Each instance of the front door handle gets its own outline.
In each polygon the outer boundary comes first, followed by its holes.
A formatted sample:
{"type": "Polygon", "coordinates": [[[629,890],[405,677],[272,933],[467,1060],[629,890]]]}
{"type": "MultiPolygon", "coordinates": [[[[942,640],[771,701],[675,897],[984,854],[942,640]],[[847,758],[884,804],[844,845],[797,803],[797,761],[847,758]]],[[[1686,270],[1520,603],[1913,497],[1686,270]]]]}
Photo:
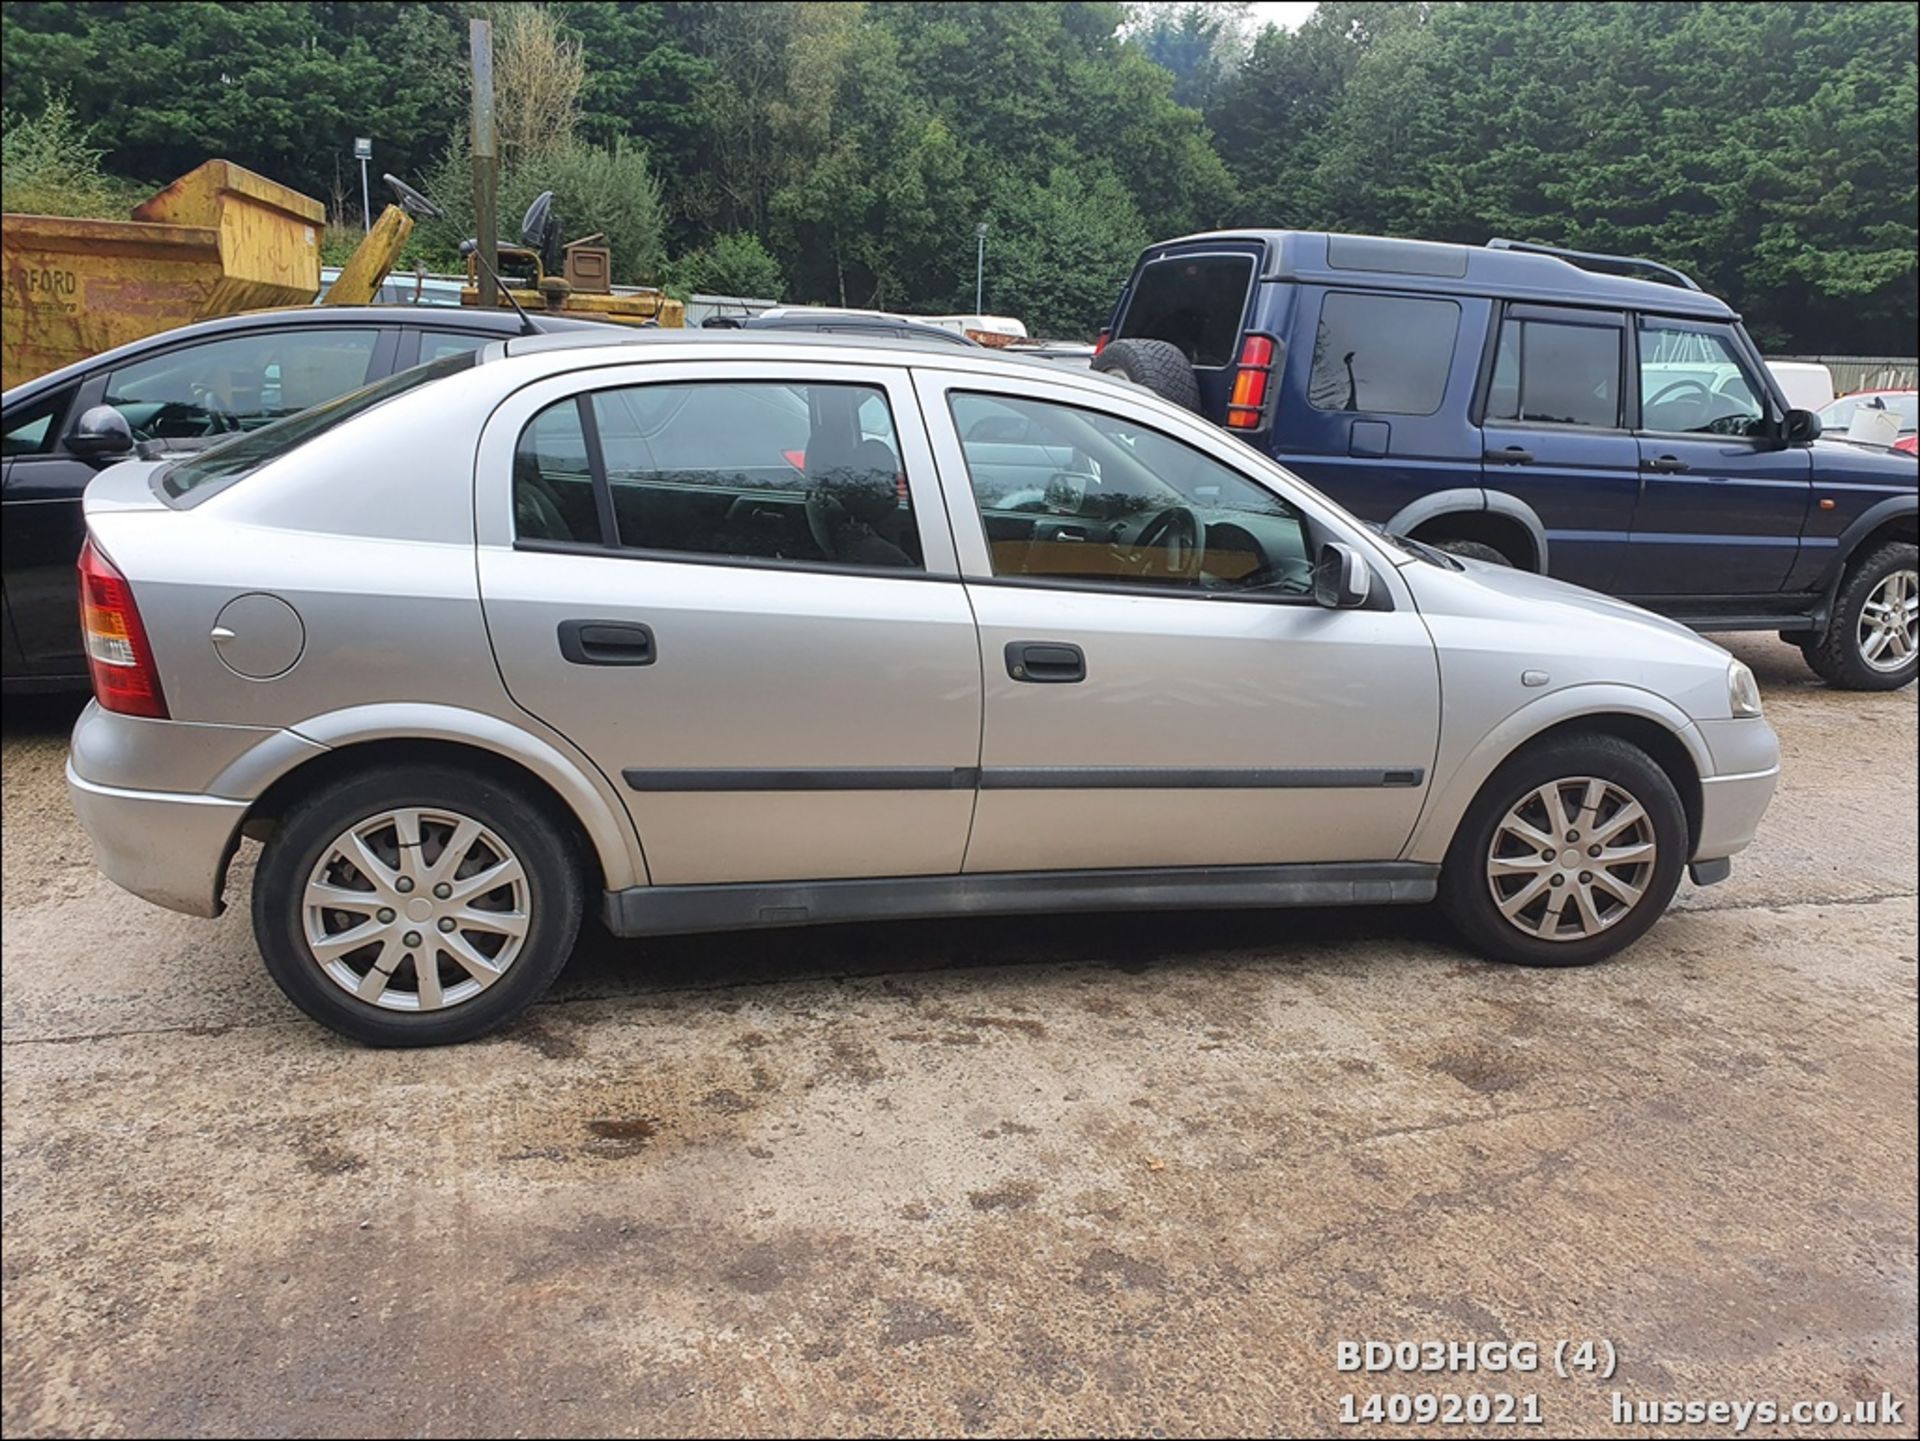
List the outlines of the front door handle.
{"type": "Polygon", "coordinates": [[[1664,455],[1653,458],[1642,460],[1642,467],[1651,472],[1663,474],[1670,474],[1686,472],[1691,468],[1687,463],[1672,455],[1664,455]]]}
{"type": "Polygon", "coordinates": [[[657,654],[653,634],[647,625],[630,622],[575,619],[561,622],[558,628],[559,648],[567,662],[584,665],[637,666],[654,664],[657,654]]]}
{"type": "Polygon", "coordinates": [[[1005,660],[1009,675],[1016,681],[1043,684],[1076,683],[1086,679],[1085,655],[1079,646],[1060,642],[1025,642],[1015,641],[1005,646],[1005,660]]]}
{"type": "Polygon", "coordinates": [[[1534,457],[1531,452],[1517,446],[1511,446],[1498,450],[1488,449],[1483,452],[1483,461],[1492,464],[1521,465],[1533,463],[1534,457]]]}

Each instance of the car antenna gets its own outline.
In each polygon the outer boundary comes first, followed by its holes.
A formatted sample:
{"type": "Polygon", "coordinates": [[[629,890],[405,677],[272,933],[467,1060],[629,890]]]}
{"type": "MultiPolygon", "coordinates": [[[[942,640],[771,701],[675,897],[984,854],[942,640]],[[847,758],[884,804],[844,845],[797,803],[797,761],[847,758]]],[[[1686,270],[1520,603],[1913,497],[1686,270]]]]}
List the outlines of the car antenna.
{"type": "Polygon", "coordinates": [[[505,297],[520,318],[524,335],[536,335],[541,333],[494,268],[479,252],[477,243],[472,237],[461,241],[458,248],[463,257],[470,256],[477,260],[486,270],[501,295],[505,297]]]}

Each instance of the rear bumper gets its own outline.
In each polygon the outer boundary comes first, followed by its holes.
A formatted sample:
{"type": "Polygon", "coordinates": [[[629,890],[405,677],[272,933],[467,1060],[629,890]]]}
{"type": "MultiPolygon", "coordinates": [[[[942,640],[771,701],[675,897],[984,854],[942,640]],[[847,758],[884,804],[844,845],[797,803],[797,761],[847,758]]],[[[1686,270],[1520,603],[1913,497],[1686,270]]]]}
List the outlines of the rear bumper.
{"type": "Polygon", "coordinates": [[[224,875],[249,802],[202,795],[136,790],[97,784],[79,777],[70,758],[65,770],[74,809],[89,838],[99,867],[114,883],[152,903],[192,915],[210,917],[221,913],[224,875]]]}

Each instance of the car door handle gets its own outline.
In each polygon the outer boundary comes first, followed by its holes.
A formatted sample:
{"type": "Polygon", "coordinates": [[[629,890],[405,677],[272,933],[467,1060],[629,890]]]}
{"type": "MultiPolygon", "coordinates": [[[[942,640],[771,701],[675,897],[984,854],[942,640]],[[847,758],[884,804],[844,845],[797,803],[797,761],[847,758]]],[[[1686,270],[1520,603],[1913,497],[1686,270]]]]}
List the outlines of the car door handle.
{"type": "Polygon", "coordinates": [[[1005,646],[1005,660],[1009,675],[1016,681],[1042,684],[1075,683],[1086,679],[1085,655],[1079,646],[1060,642],[1016,642],[1005,646]]]}
{"type": "Polygon", "coordinates": [[[590,620],[568,620],[560,623],[558,629],[559,646],[564,658],[571,663],[586,665],[637,666],[654,664],[657,654],[653,634],[647,625],[627,622],[590,620]]]}
{"type": "Polygon", "coordinates": [[[1534,457],[1531,452],[1515,445],[1498,450],[1487,449],[1483,454],[1483,461],[1492,464],[1521,465],[1533,463],[1534,457]]]}
{"type": "Polygon", "coordinates": [[[1664,455],[1642,461],[1642,468],[1654,473],[1667,474],[1686,472],[1691,468],[1687,463],[1672,455],[1664,455]]]}

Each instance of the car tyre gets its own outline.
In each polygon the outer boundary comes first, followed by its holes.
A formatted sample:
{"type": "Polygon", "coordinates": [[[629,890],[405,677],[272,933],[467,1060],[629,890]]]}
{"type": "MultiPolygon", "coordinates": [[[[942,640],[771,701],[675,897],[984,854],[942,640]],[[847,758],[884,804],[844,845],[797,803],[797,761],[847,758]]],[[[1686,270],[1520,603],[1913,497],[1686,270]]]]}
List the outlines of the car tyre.
{"type": "Polygon", "coordinates": [[[291,808],[267,842],[255,875],[252,900],[253,929],[268,971],[288,999],[314,1020],[353,1040],[382,1047],[433,1046],[467,1041],[504,1025],[539,1000],[563,968],[576,940],[583,910],[582,861],[544,799],[484,773],[443,765],[380,767],[318,790],[291,808]],[[360,926],[374,936],[359,950],[343,951],[340,938],[360,926]],[[413,815],[415,879],[408,871],[402,833],[413,815]],[[315,897],[341,898],[346,911],[315,903],[315,897]],[[493,889],[465,894],[497,877],[505,878],[493,889]],[[349,990],[356,974],[366,978],[359,993],[349,990]],[[370,972],[378,968],[384,978],[374,987],[370,972]]]}
{"type": "Polygon", "coordinates": [[[1803,638],[1800,645],[1810,667],[1828,684],[1841,690],[1892,691],[1913,683],[1920,668],[1920,645],[1915,622],[1920,612],[1920,548],[1910,543],[1892,543],[1876,548],[1848,571],[1835,597],[1826,629],[1816,636],[1803,638]]]}
{"type": "Polygon", "coordinates": [[[1435,543],[1435,548],[1449,554],[1509,568],[1514,567],[1514,562],[1503,552],[1488,544],[1469,540],[1444,540],[1435,543]]]}
{"type": "Polygon", "coordinates": [[[1672,780],[1644,750],[1616,737],[1598,734],[1555,739],[1522,751],[1500,767],[1482,788],[1454,835],[1440,880],[1439,901],[1453,927],[1475,950],[1494,960],[1534,967],[1570,967],[1598,963],[1631,945],[1662,916],[1677,888],[1690,845],[1686,813],[1672,780]],[[1530,852],[1513,824],[1547,829],[1542,793],[1558,787],[1568,824],[1553,837],[1554,861],[1542,859],[1546,844],[1530,852]],[[1534,883],[1536,873],[1544,886],[1511,920],[1501,907],[1534,883]],[[1553,924],[1558,939],[1544,934],[1549,906],[1564,917],[1553,924]],[[1591,795],[1600,799],[1595,816],[1576,808],[1591,795]],[[1602,924],[1588,930],[1583,919],[1590,905],[1602,924]],[[1653,848],[1643,859],[1611,860],[1630,856],[1643,843],[1653,848]],[[1624,910],[1619,888],[1639,893],[1624,910]],[[1582,880],[1602,871],[1612,885],[1582,880]],[[1593,860],[1592,848],[1601,842],[1600,860],[1593,860]],[[1515,861],[1496,860],[1519,851],[1515,861]]]}
{"type": "Polygon", "coordinates": [[[1192,365],[1180,349],[1169,342],[1134,338],[1117,340],[1108,344],[1090,363],[1094,371],[1113,375],[1145,388],[1176,404],[1197,413],[1201,410],[1201,400],[1192,365]]]}

